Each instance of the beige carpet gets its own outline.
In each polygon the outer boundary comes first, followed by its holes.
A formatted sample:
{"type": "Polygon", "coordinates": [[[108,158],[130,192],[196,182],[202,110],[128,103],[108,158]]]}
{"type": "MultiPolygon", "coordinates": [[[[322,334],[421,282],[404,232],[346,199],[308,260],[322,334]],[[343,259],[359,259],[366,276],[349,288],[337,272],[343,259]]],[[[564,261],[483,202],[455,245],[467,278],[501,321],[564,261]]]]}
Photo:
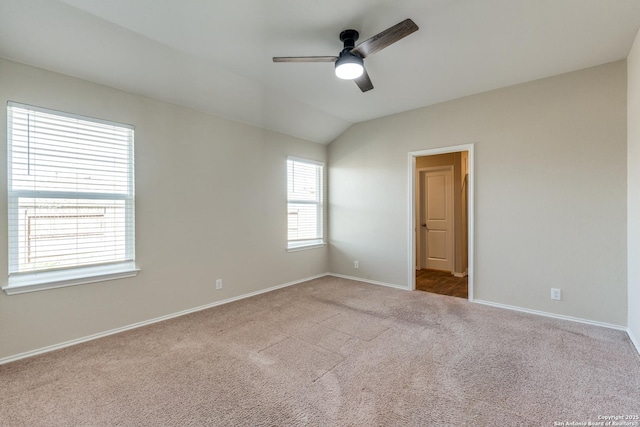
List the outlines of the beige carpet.
{"type": "Polygon", "coordinates": [[[25,360],[0,366],[0,424],[4,426],[280,426],[293,425],[338,426],[519,425],[552,426],[556,423],[598,421],[598,416],[640,414],[640,358],[624,332],[508,311],[474,304],[462,299],[426,293],[402,291],[330,277],[324,278],[25,360]]]}

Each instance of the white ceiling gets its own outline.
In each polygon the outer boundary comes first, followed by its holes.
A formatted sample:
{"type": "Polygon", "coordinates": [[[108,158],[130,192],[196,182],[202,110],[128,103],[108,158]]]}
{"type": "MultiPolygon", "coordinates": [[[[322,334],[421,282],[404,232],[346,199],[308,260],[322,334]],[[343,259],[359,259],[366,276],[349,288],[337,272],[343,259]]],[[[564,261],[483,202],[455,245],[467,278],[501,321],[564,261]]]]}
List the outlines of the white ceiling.
{"type": "Polygon", "coordinates": [[[181,0],[0,0],[0,56],[7,58],[196,109],[238,121],[326,144],[346,130],[351,124],[505,86],[626,58],[640,24],[640,0],[181,0]],[[337,34],[348,27],[360,31],[361,42],[406,18],[412,18],[421,30],[366,59],[365,64],[376,89],[362,94],[353,82],[336,79],[332,63],[272,63],[272,56],[335,55],[343,48],[337,34]]]}

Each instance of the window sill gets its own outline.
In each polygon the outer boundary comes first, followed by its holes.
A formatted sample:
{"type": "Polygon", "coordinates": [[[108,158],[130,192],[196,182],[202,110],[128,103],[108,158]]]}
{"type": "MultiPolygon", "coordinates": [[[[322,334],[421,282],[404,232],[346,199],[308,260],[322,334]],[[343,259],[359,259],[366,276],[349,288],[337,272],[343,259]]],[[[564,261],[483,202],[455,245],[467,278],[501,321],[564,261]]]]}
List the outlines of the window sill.
{"type": "Polygon", "coordinates": [[[128,262],[114,265],[84,267],[75,269],[34,273],[20,274],[9,277],[8,284],[1,289],[7,294],[11,295],[85,284],[136,276],[139,270],[133,262],[128,262]]]}
{"type": "Polygon", "coordinates": [[[287,248],[287,252],[292,252],[306,250],[312,249],[321,248],[326,246],[326,242],[313,242],[311,243],[294,245],[287,248]]]}

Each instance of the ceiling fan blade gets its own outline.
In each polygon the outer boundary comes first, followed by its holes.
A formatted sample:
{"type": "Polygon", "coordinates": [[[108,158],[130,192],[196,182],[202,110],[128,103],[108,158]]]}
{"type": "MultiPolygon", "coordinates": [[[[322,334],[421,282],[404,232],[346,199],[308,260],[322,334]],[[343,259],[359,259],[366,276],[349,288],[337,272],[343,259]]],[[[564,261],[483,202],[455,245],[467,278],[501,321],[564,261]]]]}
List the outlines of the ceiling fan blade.
{"type": "Polygon", "coordinates": [[[297,63],[304,62],[334,62],[339,58],[336,56],[307,56],[305,57],[273,57],[273,62],[299,62],[297,63]]]}
{"type": "Polygon", "coordinates": [[[419,28],[411,19],[407,19],[399,23],[366,40],[351,50],[352,53],[355,53],[364,58],[396,42],[418,30],[419,28]]]}
{"type": "Polygon", "coordinates": [[[354,80],[362,92],[366,92],[374,88],[374,87],[370,78],[365,68],[362,75],[354,80]]]}

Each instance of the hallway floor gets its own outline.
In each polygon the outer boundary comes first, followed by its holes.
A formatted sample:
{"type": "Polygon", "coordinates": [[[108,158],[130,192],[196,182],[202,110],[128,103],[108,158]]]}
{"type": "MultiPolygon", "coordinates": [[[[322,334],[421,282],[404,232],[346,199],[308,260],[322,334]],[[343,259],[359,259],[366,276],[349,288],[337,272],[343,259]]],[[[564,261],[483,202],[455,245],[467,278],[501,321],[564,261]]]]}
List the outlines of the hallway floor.
{"type": "Polygon", "coordinates": [[[452,275],[451,272],[445,271],[426,269],[416,271],[416,290],[463,298],[468,298],[468,290],[467,277],[460,278],[452,275]]]}

